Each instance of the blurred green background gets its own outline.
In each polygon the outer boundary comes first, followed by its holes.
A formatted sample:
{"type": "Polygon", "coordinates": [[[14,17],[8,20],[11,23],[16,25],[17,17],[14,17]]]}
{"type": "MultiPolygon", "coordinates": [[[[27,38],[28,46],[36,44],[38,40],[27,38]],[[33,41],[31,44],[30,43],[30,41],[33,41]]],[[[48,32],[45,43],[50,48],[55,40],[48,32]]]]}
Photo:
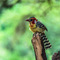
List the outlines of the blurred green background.
{"type": "Polygon", "coordinates": [[[35,60],[35,57],[33,47],[31,41],[33,34],[30,30],[29,32],[29,26],[27,22],[25,21],[26,19],[31,17],[34,16],[46,26],[48,30],[48,32],[45,32],[47,37],[48,37],[49,40],[52,45],[52,48],[51,48],[47,50],[46,51],[47,58],[48,60],[52,60],[52,56],[54,53],[59,51],[60,49],[60,0],[0,0],[0,60],[35,60]]]}

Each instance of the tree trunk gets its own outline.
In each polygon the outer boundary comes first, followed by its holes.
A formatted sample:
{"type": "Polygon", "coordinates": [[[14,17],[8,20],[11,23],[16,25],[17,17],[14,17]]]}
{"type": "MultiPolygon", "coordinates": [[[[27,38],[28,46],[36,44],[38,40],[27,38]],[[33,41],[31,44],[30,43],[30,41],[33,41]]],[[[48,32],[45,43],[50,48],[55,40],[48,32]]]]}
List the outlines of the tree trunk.
{"type": "Polygon", "coordinates": [[[45,51],[43,41],[39,39],[41,39],[40,34],[42,33],[38,33],[34,34],[34,35],[32,39],[32,43],[35,53],[36,60],[47,60],[45,51]]]}

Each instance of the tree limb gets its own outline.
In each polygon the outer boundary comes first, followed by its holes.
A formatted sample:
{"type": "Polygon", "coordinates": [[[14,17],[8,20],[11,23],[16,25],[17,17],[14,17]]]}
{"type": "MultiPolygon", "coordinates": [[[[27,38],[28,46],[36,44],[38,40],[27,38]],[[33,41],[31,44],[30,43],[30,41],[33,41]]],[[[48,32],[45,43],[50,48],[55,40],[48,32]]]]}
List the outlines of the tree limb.
{"type": "Polygon", "coordinates": [[[41,38],[39,33],[37,33],[37,34],[33,36],[32,41],[32,43],[35,53],[36,60],[47,60],[44,47],[42,41],[41,39],[40,41],[41,38]]]}

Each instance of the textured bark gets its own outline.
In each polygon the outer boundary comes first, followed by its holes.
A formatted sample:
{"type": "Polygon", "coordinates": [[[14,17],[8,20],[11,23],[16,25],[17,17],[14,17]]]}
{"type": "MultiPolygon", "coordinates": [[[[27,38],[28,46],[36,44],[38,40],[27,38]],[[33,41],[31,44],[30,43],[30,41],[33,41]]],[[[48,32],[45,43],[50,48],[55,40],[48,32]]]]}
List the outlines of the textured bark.
{"type": "Polygon", "coordinates": [[[40,40],[41,38],[39,34],[41,33],[38,33],[34,35],[32,39],[32,42],[35,53],[36,60],[47,60],[44,47],[42,40],[40,40]]]}

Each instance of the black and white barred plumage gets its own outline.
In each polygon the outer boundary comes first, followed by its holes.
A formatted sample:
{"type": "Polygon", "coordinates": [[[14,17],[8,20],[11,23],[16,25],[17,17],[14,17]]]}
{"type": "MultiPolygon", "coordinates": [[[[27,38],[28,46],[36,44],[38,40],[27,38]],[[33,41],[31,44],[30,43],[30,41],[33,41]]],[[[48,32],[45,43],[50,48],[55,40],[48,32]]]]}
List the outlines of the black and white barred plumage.
{"type": "Polygon", "coordinates": [[[37,21],[36,24],[36,26],[47,31],[48,31],[44,24],[43,24],[39,21],[37,21]]]}
{"type": "Polygon", "coordinates": [[[44,33],[41,33],[41,40],[43,40],[44,45],[45,49],[51,48],[51,45],[49,41],[44,33]]]}

